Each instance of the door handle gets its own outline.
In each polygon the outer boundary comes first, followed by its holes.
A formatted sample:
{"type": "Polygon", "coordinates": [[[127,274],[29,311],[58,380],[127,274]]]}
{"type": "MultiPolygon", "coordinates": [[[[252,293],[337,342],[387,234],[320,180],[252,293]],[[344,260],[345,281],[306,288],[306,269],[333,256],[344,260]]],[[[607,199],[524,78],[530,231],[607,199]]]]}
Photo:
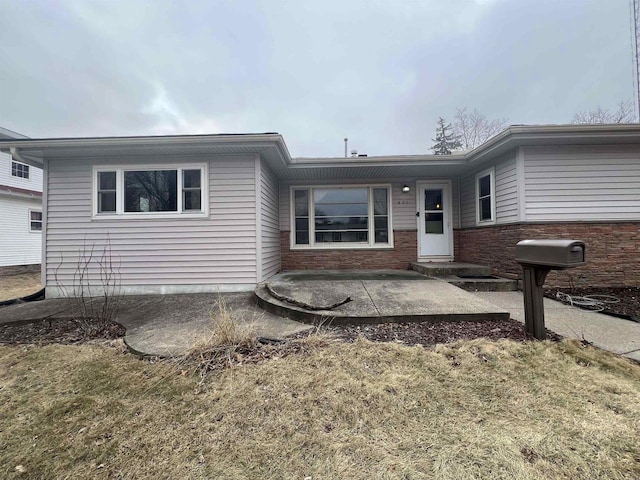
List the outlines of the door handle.
{"type": "Polygon", "coordinates": [[[418,212],[420,211],[416,212],[416,217],[419,217],[420,216],[420,212],[418,212]]]}

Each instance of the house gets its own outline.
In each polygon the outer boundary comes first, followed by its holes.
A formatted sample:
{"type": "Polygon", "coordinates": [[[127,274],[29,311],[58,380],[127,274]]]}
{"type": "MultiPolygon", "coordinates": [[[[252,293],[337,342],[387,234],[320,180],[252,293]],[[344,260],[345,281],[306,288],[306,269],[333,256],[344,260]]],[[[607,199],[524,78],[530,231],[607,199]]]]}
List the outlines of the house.
{"type": "MultiPolygon", "coordinates": [[[[0,275],[12,272],[19,272],[33,270],[39,271],[42,249],[42,170],[36,166],[26,164],[6,153],[0,152],[0,275]]],[[[0,127],[0,139],[26,139],[27,137],[0,127]]]]}
{"type": "Polygon", "coordinates": [[[491,266],[500,275],[517,277],[521,270],[514,260],[515,243],[524,238],[576,238],[586,241],[587,265],[548,277],[551,284],[619,286],[640,284],[640,125],[590,125],[512,126],[472,151],[445,156],[411,155],[334,158],[291,158],[281,134],[202,135],[0,140],[0,148],[30,165],[44,166],[44,278],[49,298],[72,286],[80,250],[109,245],[125,294],[233,291],[248,290],[282,270],[356,268],[408,268],[412,262],[472,262],[491,266]]]}

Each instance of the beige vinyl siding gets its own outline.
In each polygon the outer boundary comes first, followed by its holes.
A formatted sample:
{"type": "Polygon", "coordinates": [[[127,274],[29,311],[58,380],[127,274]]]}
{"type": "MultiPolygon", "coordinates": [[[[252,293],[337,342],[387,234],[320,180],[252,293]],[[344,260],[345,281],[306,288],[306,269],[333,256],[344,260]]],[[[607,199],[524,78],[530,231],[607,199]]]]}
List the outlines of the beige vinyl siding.
{"type": "MultiPolygon", "coordinates": [[[[416,210],[417,206],[416,201],[416,180],[409,180],[405,182],[391,181],[383,179],[370,179],[368,180],[362,180],[343,182],[320,181],[319,185],[340,184],[360,184],[369,185],[374,184],[391,185],[392,222],[394,230],[417,230],[416,210]],[[402,187],[405,183],[411,187],[410,193],[402,193],[402,187]]],[[[280,229],[283,231],[290,231],[290,187],[293,186],[313,185],[314,184],[292,183],[288,183],[284,182],[280,184],[280,229]]],[[[454,225],[457,225],[459,220],[458,215],[457,186],[455,181],[452,182],[453,214],[453,219],[454,225]]]]}
{"type": "Polygon", "coordinates": [[[525,147],[524,152],[526,215],[526,221],[583,221],[640,220],[640,156],[637,144],[614,146],[525,147]]]}
{"type": "Polygon", "coordinates": [[[39,264],[41,260],[41,253],[42,231],[30,232],[30,210],[42,211],[40,198],[33,199],[0,195],[0,266],[7,266],[39,264]]]}
{"type": "Polygon", "coordinates": [[[467,175],[460,178],[460,226],[464,228],[465,227],[475,226],[476,222],[475,189],[475,179],[474,175],[467,175]]]}
{"type": "Polygon", "coordinates": [[[262,271],[261,280],[265,280],[277,273],[280,269],[281,261],[279,218],[279,191],[278,180],[263,161],[260,170],[260,202],[261,214],[260,218],[261,224],[261,267],[262,271]]]}
{"type": "Polygon", "coordinates": [[[133,158],[72,160],[50,159],[47,190],[48,203],[46,256],[47,260],[46,285],[54,287],[60,282],[68,287],[72,283],[79,250],[86,246],[96,245],[100,251],[108,236],[111,242],[114,260],[120,263],[121,285],[130,293],[145,293],[151,287],[160,292],[196,290],[215,291],[216,287],[245,286],[256,283],[256,230],[255,161],[253,156],[226,157],[189,157],[188,162],[207,163],[209,172],[209,217],[193,218],[186,216],[165,219],[122,216],[116,219],[92,219],[92,167],[110,165],[177,164],[180,160],[173,157],[166,160],[159,158],[145,161],[133,158]],[[183,286],[196,286],[190,289],[183,286]]]}
{"type": "Polygon", "coordinates": [[[477,225],[475,175],[490,168],[495,166],[495,181],[496,225],[519,221],[518,186],[518,182],[516,162],[516,150],[498,157],[494,161],[488,164],[484,164],[459,179],[460,185],[460,226],[464,228],[477,225]]]}
{"type": "Polygon", "coordinates": [[[496,211],[496,223],[506,223],[518,221],[518,189],[516,161],[515,153],[509,155],[505,161],[497,164],[495,169],[496,211]]]}

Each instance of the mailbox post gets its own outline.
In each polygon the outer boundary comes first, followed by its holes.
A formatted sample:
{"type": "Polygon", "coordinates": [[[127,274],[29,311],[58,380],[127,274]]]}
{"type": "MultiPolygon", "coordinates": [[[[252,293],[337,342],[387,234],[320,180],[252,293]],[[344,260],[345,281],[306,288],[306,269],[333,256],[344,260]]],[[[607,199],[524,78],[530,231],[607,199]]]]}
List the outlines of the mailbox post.
{"type": "Polygon", "coordinates": [[[544,340],[546,336],[544,316],[543,291],[542,287],[550,270],[559,270],[585,265],[585,243],[577,240],[522,240],[516,246],[516,261],[523,266],[523,282],[525,317],[525,330],[537,339],[544,340]]]}

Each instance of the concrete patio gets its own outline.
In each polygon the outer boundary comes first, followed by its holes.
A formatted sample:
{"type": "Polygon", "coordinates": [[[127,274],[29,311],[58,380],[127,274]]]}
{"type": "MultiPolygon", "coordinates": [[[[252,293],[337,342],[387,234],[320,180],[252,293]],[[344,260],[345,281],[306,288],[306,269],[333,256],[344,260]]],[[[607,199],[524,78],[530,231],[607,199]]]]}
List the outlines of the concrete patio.
{"type": "MultiPolygon", "coordinates": [[[[311,322],[329,320],[335,323],[395,322],[449,320],[515,319],[525,321],[522,292],[466,292],[441,280],[431,279],[412,271],[383,271],[291,272],[273,277],[269,282],[273,289],[282,294],[307,303],[328,304],[338,302],[350,296],[352,301],[330,311],[311,312],[275,299],[261,285],[258,289],[258,303],[267,302],[270,312],[258,307],[253,293],[197,294],[133,296],[123,297],[116,320],[127,329],[125,341],[133,351],[149,355],[169,356],[182,354],[197,341],[211,332],[211,313],[215,312],[218,301],[222,299],[236,321],[253,325],[257,336],[274,340],[312,329],[311,325],[285,318],[281,314],[311,322]]],[[[582,310],[550,299],[544,299],[547,328],[565,337],[588,341],[601,348],[640,361],[640,323],[582,310]]],[[[74,303],[67,299],[52,299],[0,307],[0,323],[30,322],[73,317],[74,303]]]]}
{"type": "Polygon", "coordinates": [[[327,270],[323,271],[294,271],[277,275],[255,288],[259,306],[270,312],[308,323],[329,322],[336,324],[399,322],[508,320],[509,312],[475,296],[442,280],[426,277],[414,271],[390,270],[327,270]],[[287,299],[319,306],[332,305],[350,298],[349,302],[331,309],[312,311],[275,297],[274,293],[287,299]]]}

